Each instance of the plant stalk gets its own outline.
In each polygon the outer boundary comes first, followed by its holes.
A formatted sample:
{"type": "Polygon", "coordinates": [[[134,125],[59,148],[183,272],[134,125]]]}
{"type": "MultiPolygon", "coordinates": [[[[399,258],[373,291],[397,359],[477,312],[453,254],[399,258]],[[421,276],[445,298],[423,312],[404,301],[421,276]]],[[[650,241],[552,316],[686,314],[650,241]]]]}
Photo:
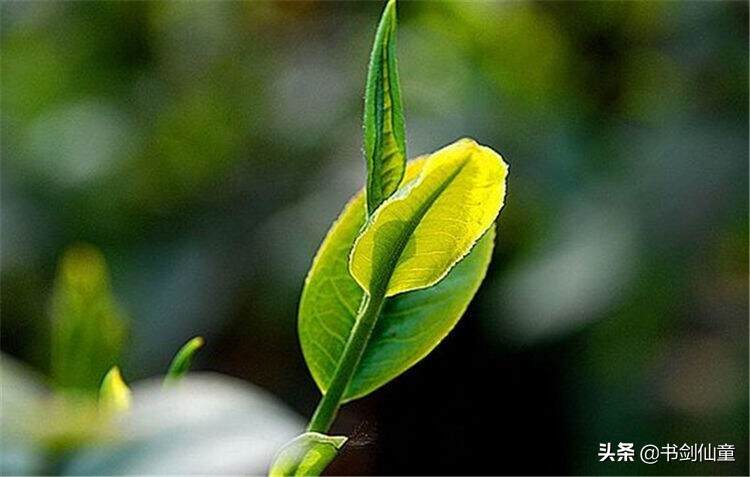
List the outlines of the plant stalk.
{"type": "Polygon", "coordinates": [[[329,386],[316,409],[311,419],[307,431],[314,432],[326,433],[330,428],[337,414],[343,396],[356,370],[382,309],[385,299],[386,285],[381,285],[373,289],[370,296],[365,295],[349,339],[346,344],[340,361],[329,386]]]}

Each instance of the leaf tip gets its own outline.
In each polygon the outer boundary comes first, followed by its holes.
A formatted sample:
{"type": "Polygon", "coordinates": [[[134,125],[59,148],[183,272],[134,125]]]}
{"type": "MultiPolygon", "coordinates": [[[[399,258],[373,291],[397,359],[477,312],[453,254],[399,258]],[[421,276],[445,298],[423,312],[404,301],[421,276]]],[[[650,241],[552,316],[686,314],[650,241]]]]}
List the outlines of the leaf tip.
{"type": "Polygon", "coordinates": [[[99,398],[99,402],[100,408],[110,412],[123,412],[130,408],[132,397],[132,393],[122,377],[120,370],[117,366],[113,366],[107,373],[103,379],[100,389],[99,398]]]}
{"type": "Polygon", "coordinates": [[[394,21],[395,20],[396,12],[396,0],[388,0],[385,8],[386,12],[393,17],[394,21]]]}
{"type": "Polygon", "coordinates": [[[501,164],[502,169],[506,171],[509,167],[503,156],[491,147],[479,143],[476,139],[469,137],[464,137],[455,142],[457,146],[465,148],[472,152],[484,153],[497,158],[501,164]]]}
{"type": "Polygon", "coordinates": [[[201,336],[197,336],[188,341],[187,345],[185,346],[189,346],[195,350],[197,350],[203,347],[205,343],[205,339],[201,336]]]}
{"type": "Polygon", "coordinates": [[[201,336],[196,336],[183,345],[176,354],[171,363],[164,381],[165,385],[171,384],[178,381],[188,372],[191,365],[194,354],[204,346],[206,340],[201,336]]]}

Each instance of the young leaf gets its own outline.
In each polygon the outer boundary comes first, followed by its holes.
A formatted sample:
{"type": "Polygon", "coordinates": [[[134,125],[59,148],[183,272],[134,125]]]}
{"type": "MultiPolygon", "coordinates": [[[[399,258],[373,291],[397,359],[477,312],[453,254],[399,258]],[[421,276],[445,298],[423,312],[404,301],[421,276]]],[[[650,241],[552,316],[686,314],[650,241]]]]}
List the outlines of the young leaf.
{"type": "Polygon", "coordinates": [[[327,466],[336,456],[338,452],[347,440],[344,436],[330,436],[315,432],[306,432],[286,444],[276,456],[269,472],[269,477],[308,476],[319,476],[327,466]]]}
{"type": "Polygon", "coordinates": [[[98,389],[100,377],[117,362],[121,352],[126,332],[125,318],[112,295],[106,263],[100,252],[93,247],[81,245],[69,249],[62,258],[54,288],[51,311],[51,372],[54,383],[60,388],[73,388],[94,393],[98,389]]]}
{"type": "Polygon", "coordinates": [[[117,366],[113,366],[107,373],[102,381],[99,393],[99,407],[106,412],[121,412],[129,409],[132,399],[131,391],[125,383],[117,366]]]}
{"type": "MultiPolygon", "coordinates": [[[[490,226],[468,255],[455,265],[440,282],[429,288],[403,293],[386,299],[383,309],[353,376],[343,396],[343,402],[364,396],[396,377],[428,354],[450,331],[461,317],[483,279],[491,257],[494,240],[494,227],[490,226]]],[[[366,221],[365,201],[361,192],[346,207],[333,226],[319,249],[305,283],[300,305],[298,329],[304,357],[316,383],[325,395],[355,324],[358,310],[365,294],[349,272],[349,257],[354,242],[366,221]]],[[[405,183],[417,180],[428,162],[434,159],[435,155],[410,161],[405,176],[405,183]]],[[[502,182],[502,176],[493,179],[502,182]]]]}
{"type": "Polygon", "coordinates": [[[396,7],[395,0],[390,0],[385,7],[377,30],[370,61],[365,92],[364,131],[364,147],[367,164],[367,184],[366,189],[368,216],[399,187],[405,170],[406,156],[404,121],[396,59],[396,7]]]}
{"type": "Polygon", "coordinates": [[[418,178],[404,187],[395,195],[382,204],[355,242],[350,261],[350,272],[359,285],[369,294],[378,292],[372,288],[385,287],[385,296],[429,287],[441,280],[458,261],[465,256],[494,221],[503,204],[507,167],[500,156],[489,148],[479,145],[472,140],[464,139],[442,149],[430,156],[418,178]]]}
{"type": "Polygon", "coordinates": [[[196,351],[204,345],[204,340],[201,336],[190,339],[177,353],[171,363],[164,381],[165,385],[173,384],[177,382],[188,372],[192,362],[193,357],[196,351]]]}

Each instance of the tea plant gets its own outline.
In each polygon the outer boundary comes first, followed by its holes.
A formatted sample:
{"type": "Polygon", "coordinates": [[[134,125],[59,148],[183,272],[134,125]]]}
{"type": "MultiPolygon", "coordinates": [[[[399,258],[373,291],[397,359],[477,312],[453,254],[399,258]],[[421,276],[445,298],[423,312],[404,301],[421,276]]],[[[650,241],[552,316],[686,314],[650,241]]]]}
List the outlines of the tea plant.
{"type": "MultiPolygon", "coordinates": [[[[51,316],[52,321],[51,346],[51,377],[58,391],[65,394],[73,394],[84,397],[98,390],[100,406],[126,409],[129,402],[129,392],[116,365],[124,346],[128,325],[125,315],[121,310],[111,290],[106,262],[99,250],[87,245],[77,245],[67,250],[61,261],[52,299],[51,316]]],[[[204,344],[203,337],[195,337],[188,341],[175,355],[164,378],[164,385],[168,386],[177,382],[188,372],[194,355],[204,344]]]]}
{"type": "Polygon", "coordinates": [[[431,154],[406,162],[405,126],[396,59],[396,0],[388,1],[377,30],[367,77],[364,118],[364,150],[367,166],[366,186],[344,209],[322,243],[306,279],[299,310],[298,333],[305,361],[323,396],[308,425],[307,432],[291,441],[279,452],[271,468],[270,475],[320,475],[346,441],[345,436],[326,436],[341,405],[374,392],[426,356],[452,329],[463,314],[486,274],[493,248],[496,218],[504,202],[507,167],[500,155],[470,139],[462,139],[431,154]]]}
{"type": "MultiPolygon", "coordinates": [[[[38,403],[24,402],[16,409],[5,391],[9,389],[15,392],[16,385],[4,388],[2,408],[14,411],[2,417],[3,431],[23,441],[29,441],[43,453],[45,458],[45,473],[57,473],[68,455],[84,448],[114,442],[121,437],[116,419],[131,408],[131,392],[124,380],[117,365],[125,345],[128,327],[128,322],[111,289],[107,264],[103,256],[96,248],[86,245],[77,245],[67,250],[60,262],[50,307],[51,331],[50,393],[45,393],[38,403]]],[[[188,341],[175,355],[163,380],[164,387],[173,387],[188,371],[194,354],[203,344],[203,338],[197,337],[188,341]]],[[[3,379],[16,373],[8,372],[3,361],[3,379]]]]}

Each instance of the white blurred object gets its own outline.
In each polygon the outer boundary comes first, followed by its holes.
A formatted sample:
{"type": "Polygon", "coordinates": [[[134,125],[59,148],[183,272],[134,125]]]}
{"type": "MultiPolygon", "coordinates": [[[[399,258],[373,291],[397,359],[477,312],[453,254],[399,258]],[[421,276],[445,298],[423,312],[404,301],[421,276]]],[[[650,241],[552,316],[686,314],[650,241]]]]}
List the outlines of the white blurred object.
{"type": "Polygon", "coordinates": [[[537,256],[524,263],[523,267],[509,273],[498,286],[499,307],[504,310],[502,328],[520,340],[534,340],[561,334],[597,317],[620,298],[633,277],[637,258],[635,227],[631,216],[622,209],[586,201],[571,206],[560,223],[561,235],[537,256]]]}
{"type": "Polygon", "coordinates": [[[304,423],[300,417],[268,393],[243,381],[214,373],[191,373],[175,386],[164,389],[160,380],[144,381],[133,386],[134,399],[132,408],[117,425],[122,434],[120,441],[85,449],[77,453],[64,469],[67,475],[223,474],[246,475],[265,474],[274,454],[284,443],[302,432],[304,423]]]}
{"type": "Polygon", "coordinates": [[[32,473],[41,469],[44,463],[44,456],[38,452],[25,434],[26,423],[41,410],[40,403],[47,393],[40,378],[22,364],[4,354],[0,354],[0,475],[20,475],[32,473]]]}

